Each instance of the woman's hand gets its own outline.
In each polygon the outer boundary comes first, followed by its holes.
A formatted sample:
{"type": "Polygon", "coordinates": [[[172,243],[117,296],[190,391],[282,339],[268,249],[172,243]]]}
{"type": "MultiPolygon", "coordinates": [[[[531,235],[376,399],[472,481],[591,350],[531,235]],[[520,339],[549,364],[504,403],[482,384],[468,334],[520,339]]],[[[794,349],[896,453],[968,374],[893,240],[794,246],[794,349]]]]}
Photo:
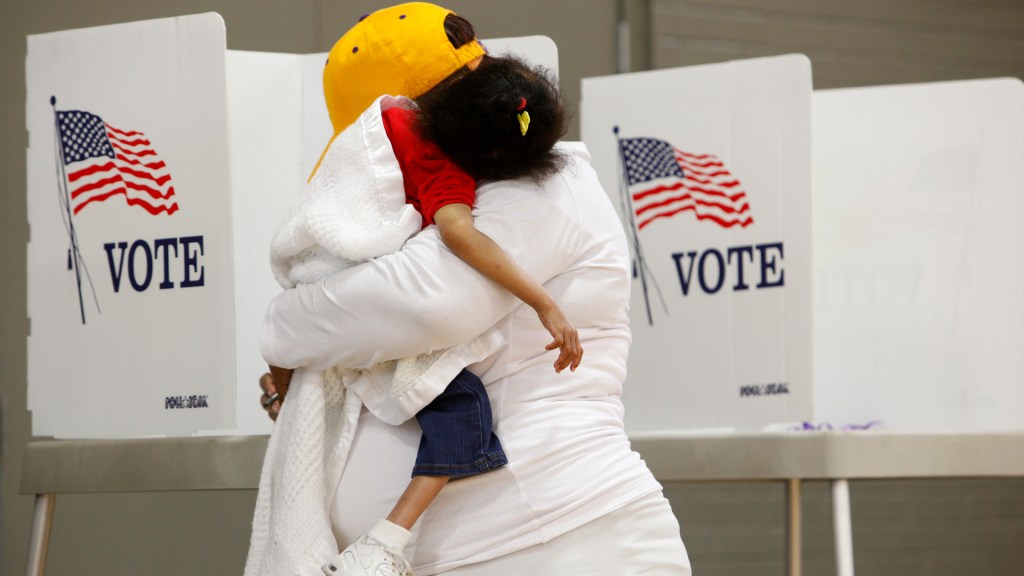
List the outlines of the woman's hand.
{"type": "Polygon", "coordinates": [[[553,306],[537,311],[541,322],[553,337],[553,341],[545,346],[546,350],[560,349],[560,353],[554,364],[555,371],[559,373],[567,367],[573,372],[579,365],[583,355],[583,349],[580,344],[577,330],[570,324],[557,306],[553,306]]]}
{"type": "Polygon", "coordinates": [[[261,397],[261,404],[272,420],[276,420],[283,402],[287,393],[294,370],[281,368],[273,365],[269,365],[269,372],[262,375],[259,382],[264,394],[261,397]]]}
{"type": "Polygon", "coordinates": [[[261,405],[267,411],[270,418],[275,421],[280,411],[282,400],[277,390],[274,377],[270,372],[262,374],[259,380],[259,384],[263,392],[260,398],[261,405]]]}

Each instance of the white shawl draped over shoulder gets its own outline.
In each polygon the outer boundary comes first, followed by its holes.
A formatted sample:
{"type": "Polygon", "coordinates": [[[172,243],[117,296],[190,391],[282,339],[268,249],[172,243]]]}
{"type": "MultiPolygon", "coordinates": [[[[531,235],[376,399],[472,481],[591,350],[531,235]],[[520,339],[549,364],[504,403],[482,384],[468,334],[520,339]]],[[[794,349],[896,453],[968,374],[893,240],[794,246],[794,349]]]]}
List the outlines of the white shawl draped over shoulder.
{"type": "MultiPolygon", "coordinates": [[[[322,372],[297,369],[270,438],[260,480],[245,576],[321,575],[320,564],[338,551],[328,516],[362,406],[388,424],[399,424],[410,418],[437,396],[464,367],[488,357],[505,343],[494,328],[465,345],[381,363],[366,370],[350,370],[340,366],[322,372]]],[[[384,96],[372,104],[355,122],[333,140],[319,168],[275,236],[271,248],[271,265],[278,282],[285,288],[313,282],[358,263],[396,251],[421,228],[421,216],[406,202],[402,174],[383,126],[381,111],[393,106],[412,107],[409,99],[384,96]]]]}

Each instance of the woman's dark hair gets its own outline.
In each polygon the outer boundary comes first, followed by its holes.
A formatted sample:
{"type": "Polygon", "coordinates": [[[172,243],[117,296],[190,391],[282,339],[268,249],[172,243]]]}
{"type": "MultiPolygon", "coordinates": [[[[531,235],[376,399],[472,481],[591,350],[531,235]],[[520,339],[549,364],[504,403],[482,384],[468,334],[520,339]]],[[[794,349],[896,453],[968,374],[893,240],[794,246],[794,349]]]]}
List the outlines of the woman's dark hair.
{"type": "Polygon", "coordinates": [[[419,126],[424,138],[433,142],[456,164],[477,180],[500,180],[526,178],[538,181],[558,171],[564,163],[563,158],[553,147],[567,130],[564,106],[554,82],[543,68],[533,68],[514,56],[490,57],[486,55],[475,69],[465,68],[456,73],[416,100],[419,107],[419,126]],[[524,111],[528,113],[530,122],[525,134],[521,130],[519,115],[524,111]]]}

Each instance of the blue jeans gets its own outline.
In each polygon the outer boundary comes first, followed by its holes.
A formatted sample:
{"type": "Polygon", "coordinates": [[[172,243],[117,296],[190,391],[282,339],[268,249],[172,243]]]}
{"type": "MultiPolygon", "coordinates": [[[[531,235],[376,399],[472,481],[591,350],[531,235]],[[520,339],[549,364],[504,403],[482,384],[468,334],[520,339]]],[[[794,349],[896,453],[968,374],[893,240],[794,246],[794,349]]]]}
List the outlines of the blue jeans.
{"type": "Polygon", "coordinates": [[[423,432],[412,476],[448,476],[455,478],[479,474],[506,464],[507,460],[500,443],[492,428],[492,417],[488,396],[480,379],[464,368],[442,393],[415,416],[423,432]]]}

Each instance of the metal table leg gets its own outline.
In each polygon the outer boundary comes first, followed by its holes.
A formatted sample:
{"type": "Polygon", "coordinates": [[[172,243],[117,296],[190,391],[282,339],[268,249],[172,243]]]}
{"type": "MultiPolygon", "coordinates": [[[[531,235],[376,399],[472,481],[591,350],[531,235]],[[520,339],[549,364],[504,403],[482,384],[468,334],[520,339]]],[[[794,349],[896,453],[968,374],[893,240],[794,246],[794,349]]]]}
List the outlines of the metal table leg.
{"type": "Polygon", "coordinates": [[[786,492],[787,510],[787,576],[801,576],[802,570],[801,560],[802,556],[802,515],[801,492],[801,479],[796,478],[787,480],[786,492]]]}
{"type": "Polygon", "coordinates": [[[56,494],[52,493],[36,494],[26,572],[27,576],[44,576],[46,560],[56,498],[56,494]]]}
{"type": "Polygon", "coordinates": [[[852,531],[848,480],[844,479],[837,479],[832,481],[832,495],[834,530],[837,566],[836,576],[854,576],[853,554],[852,531]]]}

